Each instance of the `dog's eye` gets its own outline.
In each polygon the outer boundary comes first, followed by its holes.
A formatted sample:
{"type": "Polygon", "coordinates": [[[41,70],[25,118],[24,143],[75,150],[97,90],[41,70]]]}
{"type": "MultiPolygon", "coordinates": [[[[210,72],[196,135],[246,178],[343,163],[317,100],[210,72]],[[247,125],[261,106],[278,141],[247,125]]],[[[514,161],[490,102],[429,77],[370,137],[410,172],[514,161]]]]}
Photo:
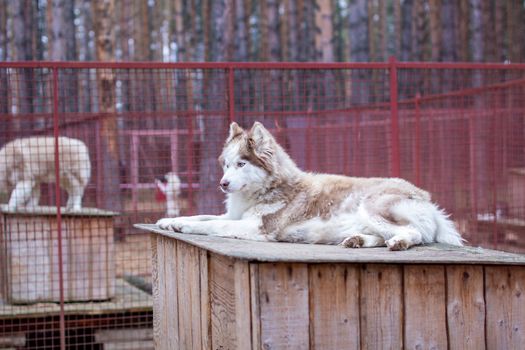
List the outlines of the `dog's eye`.
{"type": "Polygon", "coordinates": [[[237,167],[241,168],[242,167],[247,163],[243,162],[237,162],[237,167]]]}

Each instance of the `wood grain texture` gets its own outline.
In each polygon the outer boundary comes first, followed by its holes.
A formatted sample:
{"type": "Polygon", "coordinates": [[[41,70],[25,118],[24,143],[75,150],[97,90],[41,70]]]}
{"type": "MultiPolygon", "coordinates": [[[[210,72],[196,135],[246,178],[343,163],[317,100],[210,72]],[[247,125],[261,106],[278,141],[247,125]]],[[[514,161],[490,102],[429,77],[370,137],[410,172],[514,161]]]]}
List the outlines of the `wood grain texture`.
{"type": "Polygon", "coordinates": [[[201,311],[201,315],[202,349],[211,349],[212,344],[211,339],[211,317],[210,304],[209,291],[208,268],[208,251],[199,248],[200,279],[200,289],[201,311]]]}
{"type": "Polygon", "coordinates": [[[365,349],[401,349],[403,345],[403,274],[402,267],[398,266],[378,264],[368,264],[363,266],[361,273],[360,293],[361,323],[361,346],[365,349]]]}
{"type": "Polygon", "coordinates": [[[138,224],[134,227],[177,239],[221,255],[252,261],[267,262],[332,263],[388,263],[407,264],[430,263],[455,264],[473,264],[477,263],[503,265],[525,265],[525,254],[516,254],[474,247],[456,247],[443,244],[432,244],[414,247],[406,251],[390,251],[386,248],[349,249],[338,246],[315,244],[299,244],[279,242],[260,242],[200,235],[182,234],[160,229],[156,225],[146,224],[138,224]]]}
{"type": "Polygon", "coordinates": [[[163,266],[158,266],[164,272],[160,281],[162,288],[162,292],[164,299],[161,312],[165,314],[163,328],[166,348],[175,348],[179,346],[182,328],[179,324],[179,293],[178,288],[179,266],[177,247],[179,242],[171,240],[164,240],[161,242],[163,251],[163,266]]]}
{"type": "Polygon", "coordinates": [[[153,308],[154,341],[157,348],[170,348],[177,347],[179,343],[178,310],[178,296],[176,284],[177,278],[176,241],[160,237],[154,243],[153,251],[154,265],[152,279],[152,283],[154,299],[153,308]]]}
{"type": "Polygon", "coordinates": [[[278,264],[268,263],[259,265],[259,282],[261,325],[261,341],[263,349],[307,349],[309,345],[309,313],[308,290],[308,268],[306,264],[296,264],[284,263],[278,264]]]}
{"type": "Polygon", "coordinates": [[[200,265],[198,248],[179,241],[177,244],[177,249],[176,262],[177,266],[176,275],[176,286],[178,294],[178,307],[179,317],[178,321],[179,329],[179,348],[187,349],[200,348],[202,344],[201,325],[201,313],[200,280],[199,269],[200,265]]]}
{"type": "Polygon", "coordinates": [[[252,349],[262,349],[261,338],[261,332],[260,309],[260,303],[259,272],[259,264],[255,263],[250,263],[249,270],[250,268],[250,287],[251,293],[250,297],[251,303],[251,318],[252,322],[251,326],[252,338],[252,349]]]}
{"type": "MultiPolygon", "coordinates": [[[[163,344],[163,341],[161,329],[163,324],[162,314],[162,310],[165,299],[163,293],[163,286],[161,286],[160,277],[164,275],[164,265],[160,262],[164,260],[162,256],[159,257],[159,242],[164,238],[161,236],[151,235],[151,241],[152,275],[152,285],[153,307],[153,332],[154,343],[156,348],[161,348],[163,344]]],[[[163,249],[161,245],[160,250],[160,254],[163,255],[163,249]]]]}
{"type": "Polygon", "coordinates": [[[309,287],[310,319],[310,349],[360,349],[359,298],[359,267],[339,264],[315,264],[309,266],[309,287]]]}
{"type": "Polygon", "coordinates": [[[440,265],[404,265],[404,306],[405,310],[404,319],[405,328],[404,333],[404,347],[408,349],[447,349],[447,341],[446,299],[444,266],[440,265]]]}
{"type": "Polygon", "coordinates": [[[487,316],[486,326],[487,328],[487,349],[522,349],[525,343],[525,269],[521,267],[512,267],[485,267],[486,308],[487,316]]]}
{"type": "Polygon", "coordinates": [[[220,256],[214,254],[210,254],[209,263],[209,282],[211,315],[212,349],[247,349],[251,348],[251,328],[249,267],[247,262],[220,256]]]}
{"type": "Polygon", "coordinates": [[[477,349],[481,350],[485,349],[485,307],[483,277],[483,266],[459,265],[446,266],[447,292],[447,320],[449,339],[449,349],[477,349]]]}

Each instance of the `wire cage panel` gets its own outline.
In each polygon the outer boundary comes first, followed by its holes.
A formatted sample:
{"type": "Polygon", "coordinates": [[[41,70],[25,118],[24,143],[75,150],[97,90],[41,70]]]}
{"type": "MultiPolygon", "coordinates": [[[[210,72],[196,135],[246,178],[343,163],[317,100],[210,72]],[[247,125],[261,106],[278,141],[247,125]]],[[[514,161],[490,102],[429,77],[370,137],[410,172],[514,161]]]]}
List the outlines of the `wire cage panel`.
{"type": "Polygon", "coordinates": [[[128,63],[0,63],[0,167],[2,224],[0,242],[0,274],[2,282],[0,305],[0,346],[33,349],[102,349],[116,344],[124,348],[134,346],[152,347],[152,314],[150,238],[131,227],[135,223],[153,223],[164,216],[222,213],[224,197],[217,187],[222,173],[217,160],[232,120],[249,129],[254,121],[262,121],[301,168],[310,171],[359,176],[402,177],[431,192],[433,199],[450,214],[470,244],[513,251],[525,251],[525,123],[524,118],[525,65],[502,65],[407,63],[393,61],[386,63],[313,64],[285,63],[222,63],[180,64],[128,63]],[[17,140],[15,147],[5,148],[17,140]]]}

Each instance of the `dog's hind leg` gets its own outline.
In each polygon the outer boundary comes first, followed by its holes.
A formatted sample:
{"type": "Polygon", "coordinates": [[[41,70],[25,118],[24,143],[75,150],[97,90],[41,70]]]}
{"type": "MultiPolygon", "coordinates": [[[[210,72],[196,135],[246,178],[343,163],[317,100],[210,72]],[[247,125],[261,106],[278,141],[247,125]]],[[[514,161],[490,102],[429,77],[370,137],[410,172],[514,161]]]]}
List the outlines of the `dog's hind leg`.
{"type": "Polygon", "coordinates": [[[65,188],[68,194],[68,198],[66,206],[67,210],[80,211],[81,209],[81,204],[84,191],[84,187],[81,182],[76,177],[69,175],[62,184],[65,188]]]}
{"type": "Polygon", "coordinates": [[[33,187],[35,186],[35,182],[31,180],[27,180],[25,181],[21,181],[16,184],[15,188],[11,194],[8,206],[13,209],[27,204],[32,192],[33,187]]]}
{"type": "Polygon", "coordinates": [[[421,233],[414,228],[409,226],[406,226],[398,229],[399,232],[391,238],[385,242],[390,250],[406,250],[412,246],[420,244],[423,242],[421,233]]]}
{"type": "Polygon", "coordinates": [[[40,188],[40,184],[35,184],[35,185],[32,189],[30,197],[27,203],[28,206],[32,207],[36,207],[39,205],[40,195],[41,195],[40,188]]]}
{"type": "Polygon", "coordinates": [[[358,248],[365,247],[363,248],[385,246],[385,242],[383,238],[379,236],[373,235],[369,235],[357,233],[348,237],[340,243],[341,246],[349,248],[358,248]]]}

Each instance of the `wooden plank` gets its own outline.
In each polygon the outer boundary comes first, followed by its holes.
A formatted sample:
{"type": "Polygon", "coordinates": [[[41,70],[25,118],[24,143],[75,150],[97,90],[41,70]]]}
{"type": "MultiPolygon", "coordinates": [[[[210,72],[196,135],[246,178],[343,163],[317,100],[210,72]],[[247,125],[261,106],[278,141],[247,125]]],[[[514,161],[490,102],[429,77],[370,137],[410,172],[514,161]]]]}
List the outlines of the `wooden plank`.
{"type": "Polygon", "coordinates": [[[308,269],[306,264],[270,263],[259,265],[259,287],[261,322],[261,341],[264,349],[280,349],[284,348],[297,349],[307,349],[309,345],[309,313],[308,290],[308,269]]]}
{"type": "Polygon", "coordinates": [[[486,317],[487,349],[522,349],[525,343],[525,269],[518,267],[487,267],[485,269],[485,279],[486,317]]]}
{"type": "Polygon", "coordinates": [[[405,309],[404,320],[405,327],[404,336],[404,347],[408,349],[446,349],[447,345],[445,279],[444,266],[440,265],[431,266],[429,265],[404,265],[404,305],[405,309]]]}
{"type": "Polygon", "coordinates": [[[163,309],[162,305],[165,301],[165,298],[163,294],[164,290],[163,285],[162,287],[160,278],[164,276],[164,267],[163,246],[159,243],[165,238],[161,236],[151,235],[151,245],[152,267],[152,284],[153,306],[153,335],[155,347],[159,349],[163,347],[165,338],[162,331],[163,323],[163,309]]]}
{"type": "Polygon", "coordinates": [[[210,305],[209,290],[208,267],[208,251],[199,248],[200,279],[200,296],[201,306],[200,304],[201,312],[201,323],[202,345],[202,349],[206,349],[211,350],[212,343],[211,340],[211,314],[210,305]]]}
{"type": "Polygon", "coordinates": [[[251,348],[250,319],[250,309],[249,270],[248,263],[244,261],[236,261],[233,259],[212,254],[209,256],[209,282],[211,313],[212,345],[212,349],[247,349],[251,348]]]}
{"type": "Polygon", "coordinates": [[[360,349],[359,301],[359,266],[337,264],[317,264],[309,266],[310,330],[310,349],[360,349]]]}
{"type": "Polygon", "coordinates": [[[246,261],[236,260],[234,262],[234,278],[235,284],[234,288],[235,300],[236,339],[237,340],[236,344],[238,349],[250,349],[252,348],[250,328],[251,330],[250,296],[250,282],[249,265],[246,261]]]}
{"type": "Polygon", "coordinates": [[[262,349],[261,338],[260,306],[260,302],[259,275],[259,263],[250,263],[249,270],[250,268],[250,286],[251,294],[250,298],[251,302],[251,317],[252,349],[262,349]]]}
{"type": "Polygon", "coordinates": [[[200,299],[199,253],[197,248],[182,242],[177,242],[177,254],[176,259],[177,263],[176,280],[178,293],[179,331],[179,348],[190,349],[200,347],[202,343],[201,336],[201,322],[200,313],[201,297],[200,299]]]}
{"type": "Polygon", "coordinates": [[[179,292],[178,283],[179,273],[178,246],[179,242],[165,238],[162,242],[163,252],[163,269],[164,273],[160,281],[163,298],[163,302],[160,306],[164,314],[162,327],[166,339],[162,340],[167,348],[178,348],[182,337],[182,326],[179,324],[180,320],[179,292]]]}
{"type": "Polygon", "coordinates": [[[447,319],[449,339],[449,347],[452,349],[477,349],[481,350],[485,349],[485,307],[483,277],[483,266],[456,265],[446,266],[447,292],[447,319]]]}
{"type": "Polygon", "coordinates": [[[361,342],[362,348],[371,349],[399,349],[403,347],[403,274],[401,266],[377,264],[366,264],[361,271],[360,298],[361,312],[360,318],[361,322],[361,342]]]}
{"type": "Polygon", "coordinates": [[[402,263],[411,264],[428,263],[451,264],[477,264],[514,265],[525,265],[525,255],[503,252],[487,249],[471,247],[456,247],[443,244],[432,244],[414,247],[406,251],[390,251],[386,248],[351,249],[333,245],[301,244],[278,242],[256,242],[244,240],[201,235],[181,234],[160,229],[156,225],[146,224],[136,224],[135,227],[166,236],[175,238],[217,254],[250,261],[269,262],[289,262],[312,263],[326,262],[335,263],[402,263]]]}

